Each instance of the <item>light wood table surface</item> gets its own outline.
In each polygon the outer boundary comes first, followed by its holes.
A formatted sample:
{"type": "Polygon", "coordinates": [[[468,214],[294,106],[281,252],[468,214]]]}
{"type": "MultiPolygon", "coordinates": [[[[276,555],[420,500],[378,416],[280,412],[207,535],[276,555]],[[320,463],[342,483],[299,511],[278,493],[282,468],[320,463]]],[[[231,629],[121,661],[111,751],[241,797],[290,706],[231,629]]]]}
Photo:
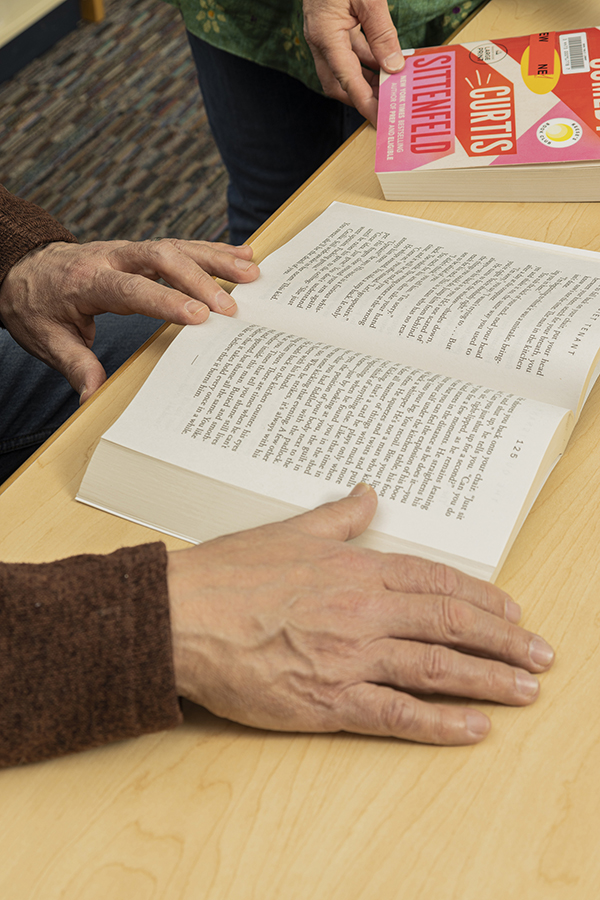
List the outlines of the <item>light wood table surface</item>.
{"type": "MultiPolygon", "coordinates": [[[[542,697],[529,709],[481,707],[491,714],[494,729],[484,743],[472,748],[441,748],[349,735],[313,736],[266,733],[231,724],[188,704],[182,728],[54,761],[0,773],[0,896],[5,900],[371,900],[597,900],[600,891],[600,389],[594,389],[565,456],[550,477],[513,548],[498,581],[524,606],[524,625],[543,634],[559,651],[554,669],[542,679],[542,697]]],[[[96,439],[120,413],[171,338],[171,328],[119,373],[6,488],[0,498],[0,558],[9,561],[40,561],[81,552],[103,552],[156,537],[151,531],[75,503],[73,498],[96,439]]],[[[255,239],[258,260],[302,228],[333,199],[513,235],[600,250],[599,205],[414,203],[385,203],[373,174],[374,132],[368,127],[332,160],[255,239]]],[[[492,0],[464,30],[463,40],[600,24],[599,0],[492,0]]],[[[184,545],[168,537],[170,549],[184,545]]]]}

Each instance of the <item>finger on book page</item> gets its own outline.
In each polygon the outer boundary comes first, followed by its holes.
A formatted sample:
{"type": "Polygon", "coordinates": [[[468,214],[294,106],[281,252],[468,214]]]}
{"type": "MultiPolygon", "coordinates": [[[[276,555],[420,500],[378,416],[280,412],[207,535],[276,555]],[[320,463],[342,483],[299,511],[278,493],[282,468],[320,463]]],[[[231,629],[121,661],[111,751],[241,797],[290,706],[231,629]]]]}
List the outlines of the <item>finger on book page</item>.
{"type": "Polygon", "coordinates": [[[354,487],[348,496],[339,500],[325,504],[289,519],[288,522],[304,533],[312,536],[342,541],[346,541],[358,536],[367,528],[375,513],[377,505],[377,494],[368,484],[360,483],[354,487]]]}
{"type": "Polygon", "coordinates": [[[246,244],[238,246],[202,241],[186,241],[173,239],[171,243],[189,262],[181,259],[181,263],[193,278],[194,272],[198,267],[211,276],[219,277],[234,283],[245,283],[255,280],[259,274],[259,267],[252,261],[253,253],[252,247],[246,244]]]}

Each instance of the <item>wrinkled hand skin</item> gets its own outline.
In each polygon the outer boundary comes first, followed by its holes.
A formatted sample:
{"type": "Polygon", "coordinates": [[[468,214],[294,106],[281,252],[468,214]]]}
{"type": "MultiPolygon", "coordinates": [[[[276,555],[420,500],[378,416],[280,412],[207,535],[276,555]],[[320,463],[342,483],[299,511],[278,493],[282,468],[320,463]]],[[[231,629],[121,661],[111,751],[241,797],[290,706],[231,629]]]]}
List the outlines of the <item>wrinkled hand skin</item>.
{"type": "Polygon", "coordinates": [[[392,21],[386,0],[303,0],[304,34],[314,59],[316,70],[325,94],[354,107],[375,126],[377,117],[377,103],[380,67],[390,73],[401,70],[404,64],[396,29],[392,21]]]}
{"type": "Polygon", "coordinates": [[[137,313],[179,324],[198,324],[206,320],[210,311],[231,315],[236,311],[235,301],[214,281],[213,276],[236,282],[249,282],[258,277],[259,269],[252,261],[252,249],[248,246],[236,247],[215,243],[164,239],[144,242],[113,241],[78,244],[55,242],[30,252],[10,269],[0,288],[0,318],[15,340],[26,350],[63,374],[84,402],[107,379],[104,369],[91,349],[95,333],[94,316],[107,311],[121,315],[137,313]],[[171,287],[155,283],[160,278],[164,279],[171,287]]]}
{"type": "Polygon", "coordinates": [[[547,642],[517,625],[521,609],[502,590],[447,567],[410,556],[377,553],[345,542],[365,530],[376,510],[377,496],[367,485],[358,485],[348,497],[286,521],[227,536],[169,555],[168,576],[176,683],[179,693],[216,714],[250,726],[281,731],[322,732],[344,731],[401,738],[436,744],[473,744],[487,736],[491,722],[480,710],[423,699],[425,694],[448,695],[520,706],[534,702],[540,689],[534,674],[549,669],[554,655],[547,642]]]}

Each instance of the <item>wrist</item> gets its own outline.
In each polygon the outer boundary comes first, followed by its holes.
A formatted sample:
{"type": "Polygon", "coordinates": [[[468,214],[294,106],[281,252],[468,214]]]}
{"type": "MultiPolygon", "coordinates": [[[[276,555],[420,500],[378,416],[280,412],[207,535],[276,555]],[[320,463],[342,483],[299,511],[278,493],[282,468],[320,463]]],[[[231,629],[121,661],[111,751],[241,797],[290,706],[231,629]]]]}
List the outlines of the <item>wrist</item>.
{"type": "Polygon", "coordinates": [[[189,651],[189,628],[186,628],[185,606],[184,602],[186,575],[185,557],[181,556],[189,551],[172,551],[167,553],[167,584],[169,603],[172,642],[173,668],[178,696],[190,697],[190,688],[192,683],[191,670],[191,655],[189,651]]]}

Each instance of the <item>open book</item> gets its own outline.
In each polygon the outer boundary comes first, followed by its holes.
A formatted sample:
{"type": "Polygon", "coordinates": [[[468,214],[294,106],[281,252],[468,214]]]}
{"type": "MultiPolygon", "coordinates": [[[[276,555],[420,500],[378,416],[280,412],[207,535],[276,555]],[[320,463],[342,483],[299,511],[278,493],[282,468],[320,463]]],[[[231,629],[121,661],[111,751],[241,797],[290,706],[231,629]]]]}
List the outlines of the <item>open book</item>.
{"type": "Polygon", "coordinates": [[[485,233],[336,203],[263,263],[258,281],[234,289],[240,312],[234,319],[212,314],[206,324],[182,329],[130,405],[102,438],[88,466],[77,499],[194,542],[273,520],[345,495],[361,479],[375,487],[381,500],[372,527],[359,541],[379,549],[413,553],[446,562],[485,579],[494,579],[535,497],[562,452],[596,374],[600,348],[600,258],[598,254],[485,233]]]}
{"type": "Polygon", "coordinates": [[[600,28],[589,28],[404,51],[407,63],[400,73],[381,73],[377,131],[376,171],[386,199],[407,199],[547,201],[600,200],[600,28]]]}

